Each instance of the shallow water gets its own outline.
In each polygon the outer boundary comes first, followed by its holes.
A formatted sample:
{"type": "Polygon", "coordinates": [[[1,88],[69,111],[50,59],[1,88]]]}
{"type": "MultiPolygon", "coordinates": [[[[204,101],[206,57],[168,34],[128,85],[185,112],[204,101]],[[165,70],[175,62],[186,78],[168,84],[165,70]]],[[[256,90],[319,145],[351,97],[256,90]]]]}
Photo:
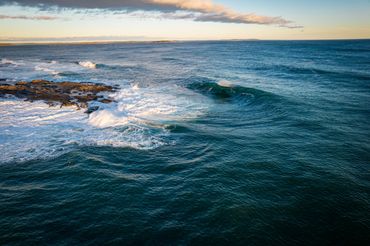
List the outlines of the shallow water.
{"type": "Polygon", "coordinates": [[[11,98],[1,98],[0,106],[0,244],[55,244],[59,245],[82,244],[172,244],[329,245],[365,245],[370,243],[370,41],[309,41],[197,42],[146,44],[58,45],[0,47],[0,83],[11,83],[21,80],[44,79],[56,81],[86,81],[118,85],[120,90],[110,95],[117,101],[89,115],[70,107],[51,107],[41,102],[30,103],[11,98]]]}

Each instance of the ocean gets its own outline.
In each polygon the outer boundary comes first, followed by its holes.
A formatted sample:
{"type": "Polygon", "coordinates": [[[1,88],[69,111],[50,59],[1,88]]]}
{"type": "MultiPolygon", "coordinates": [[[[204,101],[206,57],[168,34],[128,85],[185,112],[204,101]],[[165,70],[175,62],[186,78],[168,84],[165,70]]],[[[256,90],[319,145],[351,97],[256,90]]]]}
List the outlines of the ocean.
{"type": "Polygon", "coordinates": [[[50,107],[41,101],[29,102],[10,97],[0,98],[0,245],[370,245],[370,40],[344,40],[339,41],[212,41],[157,43],[126,43],[71,45],[27,45],[0,47],[0,83],[11,83],[23,80],[44,79],[53,81],[94,82],[117,86],[119,90],[109,95],[115,100],[89,115],[73,107],[50,107]]]}

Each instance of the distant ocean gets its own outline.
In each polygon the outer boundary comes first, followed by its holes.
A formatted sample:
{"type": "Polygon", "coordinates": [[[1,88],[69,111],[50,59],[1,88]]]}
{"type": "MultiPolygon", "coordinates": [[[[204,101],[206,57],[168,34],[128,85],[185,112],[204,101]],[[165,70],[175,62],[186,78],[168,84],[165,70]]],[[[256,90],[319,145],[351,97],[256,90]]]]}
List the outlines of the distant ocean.
{"type": "Polygon", "coordinates": [[[44,79],[56,81],[96,82],[119,86],[120,90],[111,95],[116,101],[89,115],[72,107],[50,107],[42,102],[27,102],[12,98],[0,98],[0,245],[274,245],[370,245],[370,40],[353,41],[231,41],[73,45],[33,45],[0,47],[0,83],[11,83],[22,80],[44,79]]]}

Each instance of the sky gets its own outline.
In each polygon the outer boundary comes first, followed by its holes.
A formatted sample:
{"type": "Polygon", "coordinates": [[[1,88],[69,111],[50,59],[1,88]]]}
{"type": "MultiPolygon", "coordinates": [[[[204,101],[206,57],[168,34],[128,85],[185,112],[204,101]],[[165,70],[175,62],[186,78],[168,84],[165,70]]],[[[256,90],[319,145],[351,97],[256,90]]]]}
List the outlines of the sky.
{"type": "Polygon", "coordinates": [[[231,39],[273,39],[286,40],[309,39],[351,39],[370,38],[370,0],[220,0],[72,0],[0,0],[0,41],[4,42],[23,41],[75,41],[126,40],[130,41],[161,40],[208,40],[231,39]]]}

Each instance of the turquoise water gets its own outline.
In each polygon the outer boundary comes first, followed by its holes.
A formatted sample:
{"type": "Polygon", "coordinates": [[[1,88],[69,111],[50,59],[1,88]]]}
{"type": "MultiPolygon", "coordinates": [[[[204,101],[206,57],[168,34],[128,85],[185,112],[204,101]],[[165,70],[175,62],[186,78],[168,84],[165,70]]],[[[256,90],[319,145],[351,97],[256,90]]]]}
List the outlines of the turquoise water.
{"type": "Polygon", "coordinates": [[[149,44],[57,45],[0,47],[0,83],[37,79],[100,82],[119,86],[120,90],[111,96],[117,101],[88,116],[72,108],[50,108],[42,102],[25,102],[12,98],[0,98],[0,245],[77,245],[168,245],[370,245],[370,40],[358,41],[267,41],[245,42],[194,42],[149,44]]]}

